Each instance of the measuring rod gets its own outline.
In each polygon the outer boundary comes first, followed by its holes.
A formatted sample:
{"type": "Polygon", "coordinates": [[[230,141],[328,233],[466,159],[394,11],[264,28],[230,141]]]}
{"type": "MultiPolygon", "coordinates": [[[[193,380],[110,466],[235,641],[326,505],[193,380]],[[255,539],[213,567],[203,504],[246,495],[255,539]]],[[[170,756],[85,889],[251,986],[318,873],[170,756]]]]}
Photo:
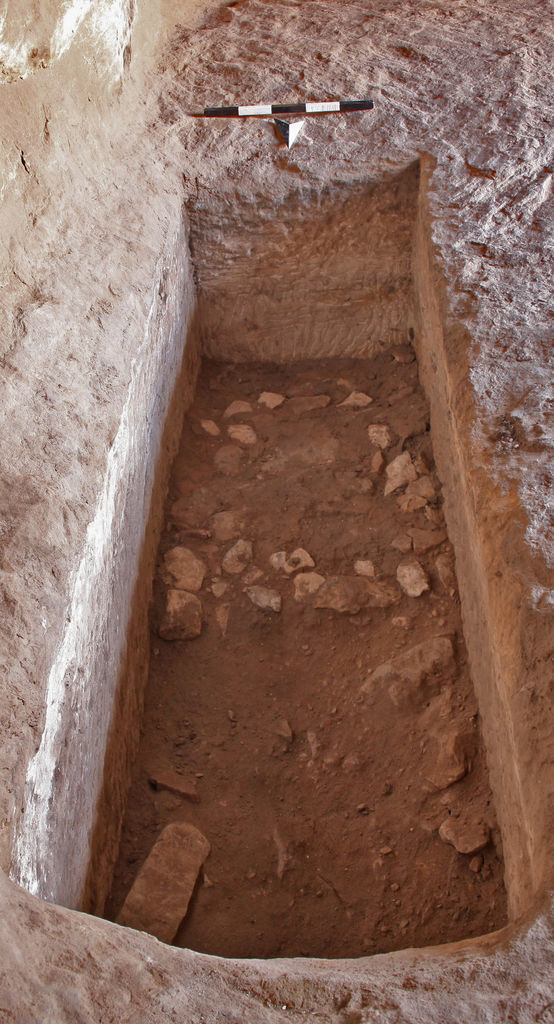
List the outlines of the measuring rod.
{"type": "Polygon", "coordinates": [[[295,104],[266,104],[217,107],[207,107],[202,111],[191,111],[189,116],[200,117],[230,117],[263,116],[306,114],[321,114],[338,112],[347,113],[372,109],[374,105],[373,100],[349,100],[345,101],[310,102],[295,104]]]}

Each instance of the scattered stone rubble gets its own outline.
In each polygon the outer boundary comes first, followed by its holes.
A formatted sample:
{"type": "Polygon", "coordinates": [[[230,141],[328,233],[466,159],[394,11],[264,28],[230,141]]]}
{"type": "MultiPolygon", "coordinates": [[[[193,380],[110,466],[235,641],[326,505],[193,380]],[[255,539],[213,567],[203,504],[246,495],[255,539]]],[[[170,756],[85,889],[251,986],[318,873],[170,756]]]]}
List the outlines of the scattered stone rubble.
{"type": "MultiPolygon", "coordinates": [[[[225,404],[214,404],[212,389],[195,419],[193,409],[188,444],[205,447],[201,482],[181,480],[173,503],[157,581],[154,625],[161,640],[179,641],[182,652],[200,642],[214,649],[178,672],[194,686],[199,672],[203,690],[211,691],[204,660],[213,656],[230,675],[237,645],[237,689],[226,700],[228,729],[248,750],[245,767],[248,776],[270,777],[261,752],[266,742],[269,760],[290,759],[280,769],[294,790],[307,772],[314,803],[309,812],[328,821],[341,812],[337,836],[352,874],[356,847],[347,847],[344,828],[350,814],[367,822],[364,855],[392,898],[390,921],[382,903],[373,907],[378,934],[403,943],[419,941],[418,887],[407,872],[413,857],[441,861],[441,850],[450,847],[467,860],[465,876],[491,885],[493,857],[487,790],[475,773],[479,758],[475,718],[464,714],[467,697],[456,697],[463,645],[457,621],[454,562],[441,511],[440,488],[425,441],[411,426],[408,402],[414,403],[415,426],[425,421],[413,386],[395,387],[384,404],[377,389],[358,387],[353,365],[348,378],[323,379],[321,392],[304,377],[264,391],[259,376],[248,393],[224,393],[225,404]],[[399,807],[394,824],[371,831],[383,801],[393,807],[401,784],[405,751],[412,758],[405,778],[419,780],[421,810],[417,834],[431,837],[425,854],[407,853],[414,824],[403,834],[402,819],[415,821],[407,803],[399,807]],[[404,750],[390,747],[398,776],[370,762],[363,742],[368,714],[405,729],[404,750]],[[319,677],[335,659],[342,638],[349,638],[343,652],[358,651],[344,678],[342,698],[332,696],[341,676],[319,677]],[[266,676],[277,662],[283,686],[295,684],[288,701],[260,712],[267,699],[266,676]],[[300,696],[300,707],[312,709],[302,726],[292,695],[309,686],[312,672],[303,673],[302,664],[313,665],[318,696],[300,696]],[[341,741],[328,739],[332,722],[339,723],[350,705],[357,708],[355,721],[341,741]],[[235,703],[251,678],[255,703],[241,714],[235,703]],[[337,805],[317,810],[330,783],[337,786],[337,805]],[[268,664],[265,649],[273,630],[279,631],[268,664]],[[252,665],[247,668],[241,637],[246,637],[252,665]],[[346,444],[352,461],[344,463],[346,444]],[[397,905],[406,909],[398,920],[397,905]]],[[[187,906],[210,841],[212,847],[209,890],[215,895],[221,888],[223,846],[210,808],[229,805],[216,789],[204,800],[217,758],[211,757],[196,778],[187,761],[175,761],[146,774],[160,815],[165,807],[188,820],[180,821],[187,850],[172,912],[164,919],[178,859],[175,849],[177,833],[162,832],[131,888],[119,917],[172,941],[187,906]]],[[[300,865],[288,831],[301,827],[293,811],[294,826],[268,824],[268,840],[277,850],[276,881],[291,884],[300,865]]],[[[320,899],[327,890],[342,907],[344,880],[322,881],[335,871],[318,848],[320,899]]],[[[406,376],[411,372],[410,346],[395,351],[394,362],[406,376]]],[[[201,929],[195,914],[182,933],[185,944],[201,929]]],[[[299,879],[290,898],[294,904],[309,883],[299,879]]],[[[264,948],[264,956],[291,951],[287,945],[264,948]]],[[[344,941],[331,955],[358,951],[344,941]]],[[[244,876],[254,882],[260,869],[249,864],[244,876]]],[[[225,955],[243,955],[246,947],[229,945],[225,955]]],[[[215,735],[210,745],[219,752],[225,741],[215,735]]],[[[234,900],[238,883],[235,878],[227,898],[234,900]]],[[[233,763],[241,790],[248,786],[233,763]]],[[[374,937],[366,948],[383,948],[374,937]]],[[[266,796],[272,802],[275,779],[266,796]]],[[[232,824],[225,837],[233,843],[232,824]]],[[[242,845],[232,855],[240,861],[242,845]]]]}

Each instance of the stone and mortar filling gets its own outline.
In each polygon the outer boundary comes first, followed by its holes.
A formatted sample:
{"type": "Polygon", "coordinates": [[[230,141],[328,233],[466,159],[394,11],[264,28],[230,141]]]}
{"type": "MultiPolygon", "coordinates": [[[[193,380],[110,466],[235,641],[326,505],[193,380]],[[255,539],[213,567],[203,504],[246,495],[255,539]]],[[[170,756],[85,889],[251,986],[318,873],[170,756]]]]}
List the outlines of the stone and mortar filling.
{"type": "MultiPolygon", "coordinates": [[[[551,279],[545,207],[553,169],[547,139],[549,10],[541,5],[387,2],[371,12],[361,5],[245,2],[226,9],[214,4],[164,5],[163,12],[95,1],[45,6],[31,25],[22,5],[2,16],[2,196],[3,282],[2,405],[3,494],[2,637],[5,689],[2,704],[1,865],[57,901],[79,903],[85,854],[91,822],[78,815],[79,849],[71,860],[75,826],[63,853],[45,824],[64,820],[64,793],[84,788],[101,755],[102,739],[66,771],[61,750],[74,732],[71,719],[79,692],[106,723],[106,695],[116,689],[126,603],[113,615],[113,536],[125,550],[116,585],[129,607],[163,418],[187,320],[185,239],[181,233],[183,200],[194,217],[228,204],[230,222],[271,204],[277,212],[319,195],[376,187],[422,158],[424,188],[414,254],[416,346],[431,403],[436,454],[447,497],[447,519],[456,549],[466,628],[505,850],[508,889],[514,916],[532,908],[551,887],[552,794],[549,682],[553,549],[549,503],[551,444],[547,421],[550,341],[545,310],[551,279]],[[347,120],[314,118],[290,154],[278,148],[266,122],[209,124],[185,119],[183,110],[216,102],[367,95],[376,99],[376,111],[347,120]],[[49,807],[50,781],[36,778],[44,795],[39,831],[48,847],[42,880],[19,823],[26,789],[49,742],[47,685],[74,645],[87,655],[70,673],[56,761],[55,800],[49,807]],[[150,405],[155,425],[147,462],[134,428],[150,405]],[[81,588],[97,595],[78,624],[67,620],[81,588]],[[86,546],[105,509],[100,558],[86,546]],[[146,367],[145,330],[151,309],[151,336],[159,339],[146,367]],[[134,524],[122,523],[124,506],[137,510],[134,524]],[[88,549],[97,579],[84,580],[88,549]],[[126,408],[130,412],[129,444],[124,444],[126,408]],[[165,279],[174,287],[161,303],[165,279]]],[[[548,1018],[552,929],[546,906],[495,936],[447,947],[351,962],[227,962],[164,947],[154,940],[51,906],[4,879],[3,1005],[14,1020],[162,1020],[185,1013],[189,1019],[216,1021],[224,1010],[246,1020],[339,1020],[498,1020],[509,1012],[521,1022],[548,1018]]],[[[76,805],[90,815],[94,798],[79,795],[76,805]]]]}

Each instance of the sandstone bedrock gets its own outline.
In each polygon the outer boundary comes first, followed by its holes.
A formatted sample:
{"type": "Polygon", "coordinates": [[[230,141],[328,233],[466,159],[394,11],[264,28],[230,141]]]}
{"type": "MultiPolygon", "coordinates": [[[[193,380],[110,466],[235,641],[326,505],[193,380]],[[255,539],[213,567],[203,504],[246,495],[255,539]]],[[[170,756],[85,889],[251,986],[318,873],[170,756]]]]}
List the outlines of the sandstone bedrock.
{"type": "Polygon", "coordinates": [[[235,4],[93,0],[63,8],[49,0],[31,17],[24,2],[14,2],[3,17],[0,44],[0,199],[2,303],[1,384],[2,530],[0,864],[34,894],[3,879],[2,1012],[15,1021],[220,1019],[224,1011],[244,1020],[372,1019],[416,1021],[537,1020],[552,1013],[547,971],[551,924],[543,903],[552,886],[553,814],[551,672],[553,532],[550,508],[552,437],[549,421],[551,333],[547,313],[552,274],[546,213],[552,173],[549,127],[551,9],[543,3],[383,0],[379,5],[248,0],[235,4]],[[169,464],[196,375],[198,348],[227,359],[333,356],[329,323],[341,326],[327,295],[345,307],[351,277],[350,355],[363,355],[363,308],[367,311],[368,345],[389,345],[411,331],[431,412],[431,425],[450,538],[454,542],[466,635],[503,843],[513,931],[458,946],[347,963],[228,962],[177,951],[146,937],[53,905],[100,909],[107,889],[138,731],[147,655],[144,640],[147,598],[137,599],[134,581],[150,579],[169,464]],[[184,111],[222,103],[361,97],[371,94],[376,108],[363,114],[311,118],[291,151],[279,147],[267,121],[191,121],[184,111]],[[288,286],[305,270],[309,281],[325,280],[312,318],[321,351],[307,352],[306,310],[312,290],[298,281],[298,333],[278,333],[279,311],[294,302],[294,291],[272,292],[281,252],[288,286]],[[335,211],[344,208],[351,224],[368,210],[367,274],[351,256],[335,211]],[[112,832],[103,846],[95,832],[95,808],[102,801],[116,808],[112,832]],[[297,266],[291,257],[304,225],[313,242],[297,266]],[[228,350],[214,352],[215,328],[229,321],[228,350]],[[109,739],[124,722],[126,739],[116,750],[109,739]],[[264,351],[263,317],[267,311],[271,345],[264,351]]]}

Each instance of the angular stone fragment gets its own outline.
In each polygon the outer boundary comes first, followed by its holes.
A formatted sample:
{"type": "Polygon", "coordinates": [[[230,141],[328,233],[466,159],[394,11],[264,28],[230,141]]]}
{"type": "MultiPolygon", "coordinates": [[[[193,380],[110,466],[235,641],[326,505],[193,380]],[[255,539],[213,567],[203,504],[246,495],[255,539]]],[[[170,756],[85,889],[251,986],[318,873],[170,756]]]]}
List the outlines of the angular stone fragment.
{"type": "Polygon", "coordinates": [[[235,400],[226,409],[223,415],[225,419],[231,418],[236,415],[247,415],[252,412],[252,405],[249,401],[235,400]]]}
{"type": "Polygon", "coordinates": [[[376,474],[380,474],[383,469],[385,464],[383,455],[381,451],[376,451],[371,459],[370,466],[371,472],[376,474]]]}
{"type": "Polygon", "coordinates": [[[220,436],[220,429],[217,424],[214,420],[208,420],[204,419],[199,422],[201,422],[201,426],[205,433],[213,437],[220,436]]]}
{"type": "Polygon", "coordinates": [[[444,589],[449,591],[457,586],[451,554],[443,553],[436,558],[435,565],[439,579],[444,589]]]}
{"type": "Polygon", "coordinates": [[[285,396],[277,393],[267,392],[262,392],[258,399],[258,403],[272,410],[281,406],[285,400],[285,396]]]}
{"type": "Polygon", "coordinates": [[[155,790],[164,790],[180,796],[188,800],[193,803],[200,803],[200,798],[198,794],[195,780],[188,780],[174,771],[166,770],[155,774],[149,777],[148,782],[155,790]]]}
{"type": "Polygon", "coordinates": [[[394,628],[406,629],[410,628],[411,621],[408,617],[404,616],[397,616],[392,618],[391,623],[394,628]]]}
{"type": "Polygon", "coordinates": [[[436,527],[444,527],[444,517],[441,509],[432,507],[431,505],[426,505],[424,511],[426,518],[436,527]]]}
{"type": "Polygon", "coordinates": [[[280,719],[275,728],[275,733],[289,743],[291,743],[294,737],[294,734],[289,722],[285,719],[280,719]]]}
{"type": "Polygon", "coordinates": [[[392,541],[390,545],[394,548],[404,553],[406,553],[412,549],[412,542],[411,537],[406,534],[397,535],[392,541]]]}
{"type": "Polygon", "coordinates": [[[286,551],[277,551],[272,554],[269,559],[270,564],[274,570],[279,571],[287,572],[286,565],[287,567],[287,555],[286,551]]]}
{"type": "Polygon", "coordinates": [[[212,539],[212,531],[204,528],[186,528],[180,532],[179,540],[183,538],[183,537],[192,538],[205,541],[212,539]]]}
{"type": "Polygon", "coordinates": [[[244,522],[237,512],[229,511],[222,511],[214,514],[211,519],[211,523],[215,539],[219,542],[225,542],[239,537],[244,527],[244,522]]]}
{"type": "Polygon", "coordinates": [[[221,580],[216,580],[212,585],[211,589],[213,594],[216,598],[220,598],[224,595],[228,588],[228,584],[221,580]]]}
{"type": "Polygon", "coordinates": [[[362,687],[361,692],[372,694],[378,687],[387,686],[390,697],[396,705],[400,706],[424,690],[426,696],[440,690],[444,675],[454,667],[454,654],[452,642],[448,637],[436,637],[431,640],[415,646],[380,666],[372,672],[362,687]]]}
{"type": "Polygon", "coordinates": [[[429,474],[430,470],[430,465],[428,460],[424,453],[420,452],[414,456],[414,463],[417,473],[421,476],[425,476],[429,474]]]}
{"type": "Polygon", "coordinates": [[[366,581],[355,577],[329,577],[318,591],[315,603],[316,607],[330,609],[342,613],[357,614],[367,602],[367,594],[364,585],[366,581]]]}
{"type": "Polygon", "coordinates": [[[162,942],[171,943],[186,913],[200,870],[210,851],[210,843],[192,824],[177,822],[166,826],[163,830],[138,874],[118,916],[117,922],[121,925],[154,935],[162,942]]]}
{"type": "Polygon", "coordinates": [[[395,361],[402,364],[407,364],[412,363],[415,359],[415,353],[413,349],[410,345],[406,344],[394,347],[392,350],[392,354],[395,361]]]}
{"type": "Polygon", "coordinates": [[[469,732],[458,729],[450,729],[445,725],[433,743],[435,755],[434,764],[426,773],[426,777],[438,790],[446,789],[464,776],[468,770],[473,739],[469,732]]]}
{"type": "Polygon", "coordinates": [[[325,578],[319,574],[314,572],[302,572],[295,576],[294,581],[294,597],[296,601],[301,601],[306,599],[317,592],[325,582],[325,578]]]}
{"type": "Polygon", "coordinates": [[[387,480],[384,491],[385,496],[391,493],[395,490],[409,483],[418,477],[409,452],[404,452],[399,455],[387,466],[385,471],[387,480]]]}
{"type": "Polygon", "coordinates": [[[200,601],[195,595],[180,589],[167,589],[164,610],[158,628],[158,633],[161,638],[167,640],[189,640],[198,637],[202,630],[202,606],[200,601]]]}
{"type": "Polygon", "coordinates": [[[300,437],[282,448],[275,448],[273,453],[264,461],[261,468],[272,475],[282,475],[289,472],[289,466],[295,467],[299,465],[313,467],[328,465],[336,461],[340,445],[338,440],[330,436],[321,436],[315,440],[306,442],[300,437]]]}
{"type": "Polygon", "coordinates": [[[357,409],[365,408],[372,403],[373,399],[365,393],[356,391],[354,391],[340,403],[337,408],[346,407],[357,409]]]}
{"type": "Polygon", "coordinates": [[[397,497],[397,503],[402,512],[412,512],[425,507],[427,503],[427,499],[420,495],[412,495],[404,493],[397,497]]]}
{"type": "Polygon", "coordinates": [[[269,560],[271,565],[275,570],[284,572],[288,575],[299,570],[314,567],[315,563],[309,553],[303,548],[297,548],[289,555],[284,551],[279,551],[272,554],[269,560]]]}
{"type": "Polygon", "coordinates": [[[467,812],[459,817],[450,816],[442,823],[439,829],[439,835],[442,840],[452,845],[459,853],[467,855],[476,854],[486,846],[490,839],[490,828],[481,820],[473,820],[467,812]]]}
{"type": "Polygon", "coordinates": [[[388,396],[388,401],[390,405],[394,404],[400,401],[403,401],[414,393],[415,387],[408,385],[395,391],[388,396]]]}
{"type": "Polygon", "coordinates": [[[366,578],[357,576],[351,577],[343,576],[341,577],[329,577],[318,591],[315,601],[315,608],[326,608],[348,614],[357,614],[364,606],[377,607],[387,607],[399,600],[400,595],[396,588],[390,584],[373,582],[366,578]]]}
{"type": "Polygon", "coordinates": [[[191,492],[183,495],[171,505],[170,519],[181,528],[197,529],[203,521],[211,515],[217,507],[217,500],[208,488],[198,487],[191,492]]]}
{"type": "Polygon", "coordinates": [[[162,576],[165,583],[176,589],[194,592],[200,591],[206,572],[206,565],[189,549],[183,546],[177,546],[167,551],[164,557],[162,576]]]}
{"type": "Polygon", "coordinates": [[[240,471],[245,456],[241,449],[235,445],[223,445],[216,453],[214,457],[214,463],[216,470],[225,475],[230,476],[236,476],[240,471]]]}
{"type": "Polygon", "coordinates": [[[247,588],[246,593],[252,603],[258,607],[265,610],[270,610],[278,614],[281,610],[282,602],[281,596],[277,591],[261,586],[252,586],[247,588]]]}
{"type": "Polygon", "coordinates": [[[217,622],[223,637],[225,637],[227,632],[229,616],[230,614],[230,605],[227,604],[217,606],[215,614],[217,622]]]}
{"type": "Polygon", "coordinates": [[[416,528],[409,528],[407,532],[411,536],[413,543],[413,548],[416,553],[421,553],[429,550],[443,543],[448,538],[445,530],[428,530],[416,528]]]}
{"type": "Polygon", "coordinates": [[[302,396],[291,398],[287,404],[287,410],[299,416],[306,414],[315,410],[327,407],[331,401],[330,396],[322,394],[314,396],[302,396]]]}
{"type": "Polygon", "coordinates": [[[244,573],[242,580],[244,584],[250,585],[255,583],[263,577],[263,571],[256,566],[252,565],[247,568],[244,573]]]}
{"type": "Polygon", "coordinates": [[[241,574],[247,565],[252,560],[253,554],[253,550],[251,542],[243,539],[240,539],[228,550],[223,559],[222,564],[223,570],[229,574],[241,574]]]}
{"type": "Polygon", "coordinates": [[[309,553],[304,548],[297,548],[288,556],[285,570],[288,574],[303,569],[312,568],[315,566],[315,562],[309,553]]]}
{"type": "Polygon", "coordinates": [[[420,563],[415,559],[404,559],[398,566],[396,575],[399,583],[405,593],[411,597],[419,597],[426,591],[430,589],[428,577],[420,563]]]}
{"type": "Polygon", "coordinates": [[[355,560],[354,567],[354,572],[359,575],[371,578],[375,578],[375,568],[374,563],[370,560],[360,560],[355,560]]]}
{"type": "Polygon", "coordinates": [[[430,476],[424,475],[407,485],[406,492],[407,495],[421,496],[428,500],[432,500],[436,495],[436,491],[432,480],[430,476]]]}
{"type": "Polygon", "coordinates": [[[236,424],[228,427],[227,431],[232,440],[236,441],[239,445],[250,446],[256,444],[257,440],[257,436],[252,427],[246,424],[236,424]]]}
{"type": "Polygon", "coordinates": [[[398,602],[401,598],[401,594],[395,584],[386,582],[378,582],[366,579],[364,581],[367,598],[366,603],[368,607],[373,607],[384,608],[389,607],[398,602]]]}
{"type": "Polygon", "coordinates": [[[389,427],[385,424],[374,423],[367,426],[367,431],[370,442],[375,446],[382,450],[388,449],[392,442],[392,435],[389,427]]]}

